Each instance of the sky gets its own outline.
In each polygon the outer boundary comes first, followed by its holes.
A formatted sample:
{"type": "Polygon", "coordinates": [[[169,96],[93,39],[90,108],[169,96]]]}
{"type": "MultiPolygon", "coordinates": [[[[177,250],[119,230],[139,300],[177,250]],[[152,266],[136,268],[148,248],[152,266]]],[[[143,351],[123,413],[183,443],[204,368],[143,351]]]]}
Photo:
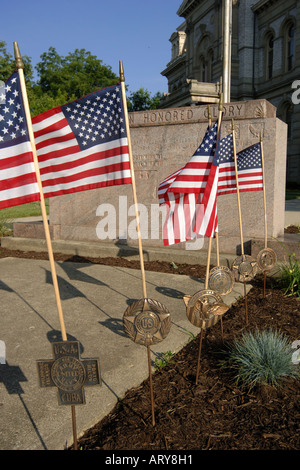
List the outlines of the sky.
{"type": "Polygon", "coordinates": [[[185,19],[178,16],[177,11],[183,0],[36,0],[1,1],[0,8],[0,39],[6,43],[7,52],[13,56],[13,42],[17,40],[21,54],[29,56],[34,67],[40,60],[41,54],[48,51],[49,47],[54,47],[60,56],[65,56],[76,49],[84,49],[97,57],[104,65],[108,65],[116,75],[119,75],[119,61],[122,60],[125,74],[125,83],[128,87],[128,92],[134,92],[141,88],[147,89],[151,94],[167,92],[167,80],[161,73],[171,59],[171,44],[168,40],[172,34],[185,19]]]}

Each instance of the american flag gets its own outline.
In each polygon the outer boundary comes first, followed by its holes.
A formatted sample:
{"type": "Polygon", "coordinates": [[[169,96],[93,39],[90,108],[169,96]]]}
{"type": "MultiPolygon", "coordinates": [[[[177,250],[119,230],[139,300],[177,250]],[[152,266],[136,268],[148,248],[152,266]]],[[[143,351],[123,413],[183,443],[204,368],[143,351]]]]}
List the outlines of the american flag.
{"type": "Polygon", "coordinates": [[[44,196],[49,197],[113,185],[128,184],[132,183],[131,176],[127,136],[122,98],[122,90],[120,84],[97,91],[74,102],[47,111],[33,118],[33,128],[42,183],[44,196]]]}
{"type": "Polygon", "coordinates": [[[233,141],[233,137],[232,133],[220,140],[219,145],[219,151],[217,157],[218,161],[217,161],[219,169],[218,182],[218,188],[217,195],[219,196],[231,193],[236,191],[236,184],[235,165],[234,158],[233,141]]]}
{"type": "MultiPolygon", "coordinates": [[[[208,128],[203,139],[201,144],[197,149],[187,164],[183,168],[179,170],[174,179],[169,186],[167,190],[168,192],[177,193],[203,193],[205,188],[216,147],[217,138],[218,120],[211,128],[208,128]]],[[[160,186],[165,183],[163,181],[160,186]]]]}
{"type": "Polygon", "coordinates": [[[231,185],[232,160],[233,162],[233,170],[234,168],[233,139],[231,134],[218,141],[217,147],[203,196],[202,201],[204,214],[202,219],[196,219],[194,231],[202,236],[213,237],[218,230],[217,219],[217,196],[223,191],[227,184],[231,185]]]}
{"type": "Polygon", "coordinates": [[[160,205],[166,204],[167,212],[163,230],[163,239],[164,245],[169,245],[190,240],[198,236],[194,229],[196,220],[202,220],[203,216],[203,206],[201,202],[202,196],[205,188],[216,147],[218,123],[217,121],[211,128],[207,130],[201,144],[186,165],[163,180],[158,187],[158,196],[160,205]]]}
{"type": "MultiPolygon", "coordinates": [[[[218,142],[217,149],[203,196],[202,202],[203,206],[203,219],[198,218],[195,223],[194,231],[198,234],[204,236],[212,237],[217,230],[217,197],[221,195],[237,192],[235,169],[233,145],[233,135],[229,134],[218,142]]],[[[263,180],[261,150],[260,143],[258,143],[242,151],[237,154],[237,167],[239,186],[239,192],[256,191],[263,189],[263,180]]]]}
{"type": "Polygon", "coordinates": [[[189,193],[185,194],[181,193],[176,194],[168,193],[168,200],[165,200],[166,212],[166,217],[163,228],[163,241],[165,246],[187,241],[199,237],[194,231],[195,220],[203,217],[203,207],[200,201],[201,195],[189,193]]]}
{"type": "Polygon", "coordinates": [[[32,150],[29,137],[18,72],[16,70],[1,88],[0,115],[0,209],[40,200],[40,195],[33,160],[32,150]]]}
{"type": "MultiPolygon", "coordinates": [[[[261,150],[260,143],[257,143],[243,150],[237,154],[237,167],[239,182],[239,192],[256,191],[263,190],[263,180],[261,150]]],[[[232,134],[231,134],[220,141],[219,164],[218,196],[231,193],[236,193],[237,191],[234,159],[232,134]]]]}
{"type": "Polygon", "coordinates": [[[239,192],[256,191],[263,190],[263,175],[262,162],[261,147],[260,143],[257,143],[245,149],[237,154],[237,166],[238,174],[239,192]]]}

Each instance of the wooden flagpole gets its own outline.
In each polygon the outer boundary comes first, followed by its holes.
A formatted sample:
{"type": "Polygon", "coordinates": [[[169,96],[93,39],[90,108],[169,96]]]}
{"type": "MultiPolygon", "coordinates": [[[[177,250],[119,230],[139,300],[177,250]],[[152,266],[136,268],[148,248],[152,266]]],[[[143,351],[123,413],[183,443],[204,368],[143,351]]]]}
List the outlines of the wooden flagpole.
{"type": "MultiPolygon", "coordinates": [[[[264,212],[264,231],[265,229],[264,238],[264,247],[266,250],[267,246],[267,220],[266,201],[265,180],[264,161],[263,144],[262,133],[260,133],[260,144],[261,152],[262,166],[263,186],[263,192],[264,212]]],[[[266,293],[266,270],[264,270],[264,290],[263,297],[265,297],[266,293]]]]}
{"type": "MultiPolygon", "coordinates": [[[[132,148],[131,142],[129,121],[125,85],[125,79],[123,65],[122,61],[119,61],[119,67],[120,79],[122,91],[122,96],[125,119],[126,128],[127,134],[129,155],[131,172],[132,184],[133,197],[135,208],[136,219],[138,236],[138,241],[141,271],[142,275],[142,279],[143,297],[147,298],[145,274],[143,253],[142,244],[142,240],[140,226],[137,196],[134,170],[132,148]]],[[[152,426],[155,426],[154,401],[154,397],[152,377],[150,347],[148,344],[147,346],[148,367],[149,373],[150,396],[151,398],[152,426]]]]}
{"type": "Polygon", "coordinates": [[[236,150],[235,133],[234,122],[232,118],[232,124],[233,144],[234,159],[235,167],[235,173],[236,179],[237,195],[238,205],[239,223],[240,231],[241,247],[241,251],[243,259],[244,259],[245,255],[244,255],[243,234],[242,226],[241,209],[240,203],[239,186],[238,178],[237,163],[236,150]]]}
{"type": "MultiPolygon", "coordinates": [[[[234,158],[235,168],[235,174],[236,178],[237,196],[238,206],[239,222],[240,230],[241,248],[241,252],[243,261],[245,261],[244,247],[243,238],[242,222],[241,211],[240,199],[239,188],[238,175],[237,164],[236,147],[235,136],[234,121],[232,118],[232,123],[233,145],[234,158]]],[[[246,283],[244,280],[244,288],[245,306],[245,310],[246,324],[248,324],[248,319],[247,298],[246,283]]]]}
{"type": "MultiPolygon", "coordinates": [[[[212,237],[209,237],[208,245],[207,262],[206,270],[205,285],[205,290],[208,290],[209,273],[211,254],[212,241],[212,237]]],[[[202,345],[203,337],[204,333],[203,328],[201,328],[199,342],[198,358],[197,367],[196,378],[195,382],[197,385],[198,381],[198,378],[200,369],[200,365],[202,345]]],[[[223,96],[221,92],[219,106],[218,122],[217,137],[217,143],[220,137],[220,130],[223,104],[222,101],[223,96]]],[[[218,247],[217,249],[217,262],[219,266],[219,262],[218,247]]],[[[218,232],[216,232],[217,248],[218,246],[218,232]]],[[[211,125],[210,109],[209,112],[209,125],[211,125]]]]}
{"type": "MultiPolygon", "coordinates": [[[[45,203],[42,186],[36,149],[28,99],[24,75],[24,66],[17,42],[14,42],[14,53],[19,76],[24,108],[25,112],[27,125],[30,139],[36,176],[40,194],[40,201],[42,217],[45,234],[51,270],[53,283],[61,330],[62,337],[63,341],[67,341],[67,337],[61,302],[56,270],[55,266],[50,234],[45,203]]],[[[73,431],[74,445],[74,449],[77,450],[76,420],[75,413],[75,406],[71,404],[72,414],[73,431]]]]}
{"type": "Polygon", "coordinates": [[[120,79],[122,91],[123,106],[124,110],[127,135],[129,154],[131,173],[132,185],[133,197],[135,208],[136,219],[138,236],[138,242],[139,250],[140,262],[142,277],[143,297],[147,298],[145,275],[144,262],[142,245],[142,241],[140,227],[139,215],[137,198],[135,178],[132,151],[129,122],[127,103],[126,99],[125,80],[123,65],[122,61],[119,61],[119,67],[120,79]]]}
{"type": "MultiPolygon", "coordinates": [[[[219,104],[218,126],[217,136],[218,134],[217,142],[220,138],[220,134],[221,120],[223,109],[223,93],[220,93],[219,104]]],[[[217,264],[218,268],[220,266],[219,251],[219,236],[217,231],[216,234],[216,246],[217,260],[217,264]]]]}

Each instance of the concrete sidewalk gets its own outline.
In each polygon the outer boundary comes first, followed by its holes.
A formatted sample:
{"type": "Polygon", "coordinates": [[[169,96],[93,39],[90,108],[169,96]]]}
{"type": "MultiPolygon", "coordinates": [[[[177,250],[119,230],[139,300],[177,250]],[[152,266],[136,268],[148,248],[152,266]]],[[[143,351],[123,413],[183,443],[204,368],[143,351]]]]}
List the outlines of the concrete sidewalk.
{"type": "MultiPolygon", "coordinates": [[[[0,259],[1,319],[0,339],[6,344],[6,364],[0,364],[0,450],[59,450],[72,443],[71,407],[58,405],[56,388],[39,388],[36,361],[40,359],[53,359],[51,343],[61,339],[59,322],[49,262],[45,261],[10,258],[0,259]]],[[[76,406],[77,428],[78,436],[109,413],[117,402],[118,397],[122,398],[127,390],[140,384],[148,375],[147,351],[145,347],[136,344],[125,335],[122,324],[123,314],[131,301],[142,297],[141,271],[122,268],[89,264],[57,263],[57,272],[68,339],[80,341],[81,358],[99,358],[102,378],[102,386],[85,387],[86,404],[76,406]]],[[[163,303],[171,313],[172,324],[170,332],[166,339],[151,348],[152,361],[161,352],[180,350],[192,336],[200,332],[187,319],[182,298],[184,294],[193,294],[204,287],[201,281],[189,277],[151,272],[146,272],[147,296],[163,303]]],[[[234,291],[223,299],[229,305],[242,295],[244,288],[242,284],[235,284],[234,291]]]]}
{"type": "Polygon", "coordinates": [[[294,199],[290,200],[287,200],[285,204],[285,227],[292,225],[300,226],[300,199],[294,199]]]}

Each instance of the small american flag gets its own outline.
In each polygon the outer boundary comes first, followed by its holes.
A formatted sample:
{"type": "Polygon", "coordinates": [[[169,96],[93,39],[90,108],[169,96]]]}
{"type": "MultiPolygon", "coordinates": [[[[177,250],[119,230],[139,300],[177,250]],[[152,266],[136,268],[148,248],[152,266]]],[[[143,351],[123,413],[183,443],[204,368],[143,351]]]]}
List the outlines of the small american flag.
{"type": "MultiPolygon", "coordinates": [[[[218,121],[212,127],[207,130],[201,144],[197,149],[187,164],[183,168],[179,170],[174,179],[169,186],[167,190],[168,192],[177,193],[203,193],[205,188],[216,147],[217,137],[218,121]]],[[[160,186],[165,183],[163,181],[160,186]]]]}
{"type": "Polygon", "coordinates": [[[202,199],[203,209],[204,214],[202,220],[197,218],[195,225],[194,231],[200,235],[210,237],[214,237],[218,229],[217,206],[217,195],[226,193],[227,185],[231,186],[232,178],[232,161],[233,163],[233,172],[234,170],[233,137],[231,134],[218,141],[217,147],[213,162],[211,166],[210,172],[202,199]]]}
{"type": "Polygon", "coordinates": [[[0,209],[40,200],[40,195],[33,160],[32,150],[29,137],[18,72],[16,70],[9,78],[1,89],[0,114],[0,209]]]}
{"type": "Polygon", "coordinates": [[[239,190],[240,192],[255,191],[263,190],[263,173],[262,164],[261,147],[260,143],[257,143],[245,149],[237,154],[237,166],[238,174],[239,190]]]}
{"type": "Polygon", "coordinates": [[[116,85],[98,91],[66,105],[54,108],[35,117],[32,121],[44,196],[49,197],[108,186],[132,183],[131,176],[127,136],[123,106],[121,85],[116,85]]]}
{"type": "Polygon", "coordinates": [[[199,236],[194,230],[196,220],[202,220],[203,216],[203,206],[201,201],[205,188],[216,147],[218,122],[216,122],[211,128],[207,130],[201,144],[186,165],[163,180],[158,189],[159,205],[165,204],[167,208],[167,213],[163,230],[163,237],[164,245],[170,245],[181,242],[187,241],[199,236]]]}
{"type": "MultiPolygon", "coordinates": [[[[237,154],[237,167],[239,182],[239,192],[256,191],[263,190],[263,180],[261,150],[260,143],[257,143],[243,150],[237,154]]],[[[220,150],[218,159],[219,167],[218,196],[237,192],[236,181],[233,146],[233,137],[231,133],[230,135],[220,141],[220,150]]]]}

